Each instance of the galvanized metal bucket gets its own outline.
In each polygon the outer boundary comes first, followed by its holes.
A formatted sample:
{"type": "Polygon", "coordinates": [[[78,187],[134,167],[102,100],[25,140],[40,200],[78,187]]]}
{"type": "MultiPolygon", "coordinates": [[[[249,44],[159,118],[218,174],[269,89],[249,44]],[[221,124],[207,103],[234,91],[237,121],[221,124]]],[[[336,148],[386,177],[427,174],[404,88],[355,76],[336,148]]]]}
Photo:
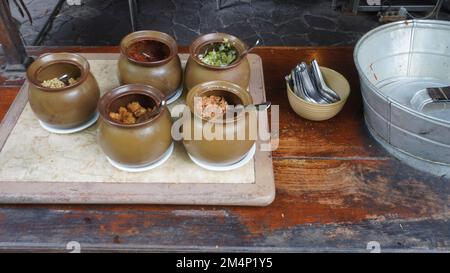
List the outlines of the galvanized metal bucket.
{"type": "Polygon", "coordinates": [[[409,20],[389,24],[381,26],[367,33],[358,41],[354,53],[354,60],[359,74],[364,107],[365,120],[370,132],[387,150],[397,157],[416,168],[439,175],[450,175],[450,103],[433,103],[424,108],[418,108],[416,101],[421,98],[424,88],[450,86],[450,22],[433,20],[409,20]]]}

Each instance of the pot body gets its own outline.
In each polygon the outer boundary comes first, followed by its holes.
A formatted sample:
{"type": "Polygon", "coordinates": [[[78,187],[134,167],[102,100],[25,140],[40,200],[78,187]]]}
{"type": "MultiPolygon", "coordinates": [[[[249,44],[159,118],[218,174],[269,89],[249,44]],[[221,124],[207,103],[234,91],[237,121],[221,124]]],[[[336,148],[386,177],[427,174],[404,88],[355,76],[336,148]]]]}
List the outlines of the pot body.
{"type": "MultiPolygon", "coordinates": [[[[202,139],[192,139],[190,140],[184,139],[183,143],[188,153],[197,159],[209,164],[218,165],[229,165],[237,162],[245,156],[250,150],[255,142],[256,141],[249,138],[250,134],[248,125],[249,123],[249,117],[247,114],[242,122],[234,122],[233,126],[225,126],[222,140],[214,139],[209,140],[203,135],[202,139]],[[227,140],[225,135],[235,135],[237,131],[241,132],[245,131],[245,137],[241,140],[227,140]]],[[[206,122],[201,120],[197,120],[192,113],[191,120],[191,132],[195,132],[195,130],[201,130],[206,126],[206,122]]],[[[217,127],[222,126],[222,124],[212,124],[212,131],[217,130],[217,127]]]]}
{"type": "Polygon", "coordinates": [[[121,85],[130,84],[144,84],[153,86],[157,88],[168,98],[172,96],[180,86],[182,82],[182,71],[180,59],[178,55],[174,56],[170,61],[164,64],[156,66],[147,66],[139,65],[129,61],[127,57],[122,54],[120,55],[118,63],[118,75],[121,85]]]}
{"type": "Polygon", "coordinates": [[[29,102],[32,109],[37,118],[43,122],[53,127],[60,129],[66,129],[75,127],[82,124],[91,118],[95,113],[100,94],[99,87],[95,78],[89,70],[88,62],[82,57],[78,55],[69,53],[56,53],[54,54],[46,54],[37,59],[28,69],[27,73],[27,77],[29,81],[28,90],[29,102]],[[77,83],[65,88],[57,89],[44,88],[40,84],[41,81],[64,75],[65,74],[79,78],[77,83]]]}
{"type": "Polygon", "coordinates": [[[134,166],[145,165],[158,160],[166,151],[172,143],[171,132],[172,119],[166,106],[162,111],[160,116],[150,123],[140,126],[132,128],[125,128],[108,124],[102,116],[99,120],[98,139],[102,149],[107,156],[114,161],[121,164],[134,166]]]}
{"type": "Polygon", "coordinates": [[[218,165],[227,165],[235,163],[244,157],[250,150],[254,144],[256,139],[256,127],[252,127],[250,121],[253,120],[253,125],[256,125],[256,112],[244,113],[237,118],[220,122],[208,121],[201,118],[193,112],[193,101],[195,97],[201,96],[207,94],[228,96],[225,94],[230,93],[238,99],[242,105],[252,104],[252,99],[249,93],[239,86],[229,82],[217,81],[213,81],[200,84],[191,89],[187,95],[186,101],[192,113],[187,117],[182,117],[189,119],[188,126],[190,126],[190,132],[183,127],[183,143],[188,153],[197,159],[209,164],[218,165]],[[211,132],[216,136],[207,135],[211,132]],[[213,93],[219,90],[221,93],[213,93]]]}
{"type": "Polygon", "coordinates": [[[175,94],[177,90],[182,84],[183,73],[180,59],[177,53],[177,46],[175,40],[167,34],[156,31],[138,31],[130,34],[123,38],[120,45],[121,51],[118,63],[118,77],[121,85],[130,84],[141,84],[153,86],[158,89],[164,94],[165,98],[168,98],[175,94]],[[137,61],[130,57],[128,53],[128,48],[135,43],[142,41],[155,41],[164,44],[168,52],[167,56],[162,60],[151,62],[147,62],[137,61]]]}
{"type": "Polygon", "coordinates": [[[171,131],[172,123],[172,119],[169,111],[165,103],[163,94],[157,89],[151,86],[136,84],[131,84],[118,87],[104,94],[98,104],[98,110],[100,115],[98,133],[98,140],[101,147],[104,152],[111,160],[124,165],[134,166],[147,165],[160,159],[172,143],[171,131]],[[139,102],[141,106],[146,108],[151,107],[153,110],[149,118],[141,122],[133,124],[124,124],[111,119],[110,112],[118,112],[119,107],[125,107],[132,102],[139,102]]]}

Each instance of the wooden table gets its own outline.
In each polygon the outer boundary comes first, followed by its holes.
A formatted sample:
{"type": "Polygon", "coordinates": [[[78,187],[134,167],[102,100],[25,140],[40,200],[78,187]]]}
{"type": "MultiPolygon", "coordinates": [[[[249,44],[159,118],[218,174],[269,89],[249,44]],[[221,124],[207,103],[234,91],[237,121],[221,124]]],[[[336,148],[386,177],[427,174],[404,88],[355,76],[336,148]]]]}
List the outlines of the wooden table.
{"type": "MultiPolygon", "coordinates": [[[[370,136],[364,124],[358,79],[352,56],[353,49],[348,47],[318,48],[266,47],[255,50],[263,59],[267,95],[274,105],[280,105],[280,146],[273,154],[273,160],[277,192],[275,201],[269,207],[173,206],[123,205],[0,205],[0,250],[39,251],[66,251],[66,245],[70,240],[81,243],[81,251],[305,251],[343,251],[366,252],[368,243],[374,241],[379,243],[382,251],[450,251],[450,220],[449,205],[450,179],[446,177],[435,177],[415,170],[403,164],[385,152],[370,136]],[[312,122],[300,118],[290,109],[286,95],[284,76],[298,61],[316,58],[320,64],[340,71],[349,80],[352,90],[349,100],[341,113],[330,121],[312,122]]],[[[19,89],[20,75],[0,75],[0,119],[4,115],[19,89]]],[[[31,55],[49,51],[95,52],[118,52],[118,47],[73,48],[28,48],[31,55]]]]}

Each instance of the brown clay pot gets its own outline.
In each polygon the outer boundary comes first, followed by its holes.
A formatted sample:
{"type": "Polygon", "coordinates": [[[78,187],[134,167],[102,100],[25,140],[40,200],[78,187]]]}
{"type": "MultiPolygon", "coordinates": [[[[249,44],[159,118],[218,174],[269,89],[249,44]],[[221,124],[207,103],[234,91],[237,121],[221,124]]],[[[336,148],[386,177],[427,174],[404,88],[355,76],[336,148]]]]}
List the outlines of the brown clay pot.
{"type": "Polygon", "coordinates": [[[121,85],[128,84],[143,84],[153,86],[162,92],[166,99],[174,95],[182,83],[182,70],[181,63],[179,58],[177,45],[174,39],[170,36],[162,32],[145,30],[132,33],[123,38],[120,44],[120,50],[121,52],[118,63],[118,77],[121,85]],[[137,53],[142,56],[142,52],[153,58],[146,60],[139,60],[133,56],[133,52],[137,53]]]}
{"type": "MultiPolygon", "coordinates": [[[[199,84],[192,88],[188,93],[186,99],[186,103],[191,112],[190,118],[191,129],[188,134],[183,128],[183,143],[188,153],[197,159],[209,164],[222,165],[226,165],[234,163],[240,160],[248,153],[255,142],[251,137],[249,126],[249,114],[244,112],[234,117],[216,121],[207,120],[198,115],[194,110],[194,98],[213,95],[222,96],[226,99],[229,104],[236,105],[247,105],[252,104],[252,99],[250,94],[241,87],[230,82],[220,81],[212,81],[199,84]],[[204,134],[200,140],[195,140],[195,130],[201,130],[208,122],[213,130],[218,130],[220,126],[223,131],[222,139],[209,139],[204,134]],[[237,135],[237,132],[245,132],[245,138],[241,139],[226,139],[226,135],[237,135]],[[234,126],[225,126],[231,122],[234,126]]],[[[206,131],[198,131],[203,133],[206,131]]]]}
{"type": "Polygon", "coordinates": [[[198,55],[204,53],[207,48],[217,43],[221,42],[226,38],[229,40],[240,54],[247,48],[246,44],[236,37],[225,33],[210,33],[198,37],[191,45],[189,49],[190,56],[187,62],[185,70],[185,86],[188,91],[196,85],[200,83],[217,80],[229,81],[238,85],[245,89],[248,88],[250,77],[250,66],[247,57],[241,58],[237,57],[236,61],[225,67],[221,67],[209,65],[201,61],[198,57],[198,55]]]}
{"type": "Polygon", "coordinates": [[[67,129],[75,127],[82,124],[91,118],[95,114],[96,108],[100,95],[99,88],[96,80],[90,71],[89,63],[85,58],[79,55],[71,53],[48,53],[41,56],[30,65],[27,70],[27,79],[29,83],[28,90],[29,102],[32,109],[39,120],[55,128],[62,129],[67,129]],[[67,87],[54,89],[42,86],[41,83],[45,80],[62,77],[66,73],[69,77],[78,78],[77,82],[67,87]]]}
{"type": "Polygon", "coordinates": [[[160,159],[172,143],[171,131],[172,121],[170,113],[165,103],[164,96],[159,90],[153,87],[139,84],[131,84],[118,87],[103,95],[99,101],[98,106],[98,110],[100,114],[98,134],[98,140],[103,151],[109,158],[118,163],[131,166],[136,166],[149,164],[160,159]],[[124,124],[117,122],[110,118],[109,112],[117,112],[120,106],[126,107],[127,103],[138,101],[144,107],[152,107],[153,110],[150,118],[140,123],[132,124],[124,124]]]}

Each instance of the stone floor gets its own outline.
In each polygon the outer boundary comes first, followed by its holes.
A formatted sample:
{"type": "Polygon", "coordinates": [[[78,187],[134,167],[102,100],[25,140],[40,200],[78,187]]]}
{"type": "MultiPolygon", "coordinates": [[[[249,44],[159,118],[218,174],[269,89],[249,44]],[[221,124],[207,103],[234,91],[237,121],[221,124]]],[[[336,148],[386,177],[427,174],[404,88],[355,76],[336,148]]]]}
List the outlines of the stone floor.
{"type": "MultiPolygon", "coordinates": [[[[200,34],[217,31],[230,33],[236,35],[249,42],[259,37],[265,45],[350,45],[355,43],[362,34],[379,25],[378,20],[375,13],[371,13],[354,15],[333,10],[331,6],[331,0],[240,0],[222,0],[224,8],[216,11],[216,0],[195,0],[191,1],[181,0],[143,0],[139,1],[138,28],[158,30],[171,34],[180,45],[187,45],[200,34]]],[[[132,31],[129,18],[128,0],[82,0],[82,6],[71,6],[64,4],[51,29],[43,41],[42,45],[117,45],[123,36],[132,31]]],[[[26,43],[30,46],[58,0],[25,0],[33,17],[33,24],[21,16],[13,6],[13,14],[20,23],[20,30],[26,43]]],[[[440,18],[446,20],[450,20],[450,15],[446,12],[442,12],[440,18]]]]}

